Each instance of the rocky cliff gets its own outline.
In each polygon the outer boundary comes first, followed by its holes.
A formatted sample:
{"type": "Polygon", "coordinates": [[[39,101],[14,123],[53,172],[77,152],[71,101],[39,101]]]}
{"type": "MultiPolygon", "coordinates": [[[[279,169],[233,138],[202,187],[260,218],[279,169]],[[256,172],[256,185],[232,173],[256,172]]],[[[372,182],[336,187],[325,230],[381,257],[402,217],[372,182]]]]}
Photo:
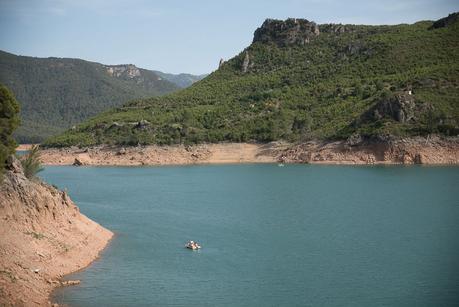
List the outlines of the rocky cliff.
{"type": "Polygon", "coordinates": [[[262,26],[255,31],[254,36],[253,43],[258,42],[266,43],[271,42],[278,44],[280,46],[285,46],[297,44],[298,45],[304,45],[310,42],[309,41],[320,34],[319,26],[316,23],[303,19],[290,18],[284,21],[280,20],[268,19],[262,24],[262,26]]]}
{"type": "Polygon", "coordinates": [[[451,138],[444,138],[437,136],[393,139],[389,137],[370,138],[366,138],[359,136],[351,136],[348,140],[344,141],[326,142],[312,141],[300,144],[294,145],[278,153],[280,161],[288,163],[336,164],[344,164],[348,165],[361,164],[402,164],[457,165],[459,162],[459,140],[457,137],[451,138]]]}
{"type": "MultiPolygon", "coordinates": [[[[140,77],[141,75],[140,69],[136,67],[137,66],[130,64],[126,64],[128,65],[115,65],[105,66],[108,74],[111,76],[120,78],[123,77],[127,78],[132,79],[136,77],[140,77]]],[[[157,79],[160,80],[159,76],[157,79]]]]}
{"type": "Polygon", "coordinates": [[[30,180],[25,177],[20,164],[16,159],[11,159],[0,190],[0,306],[42,306],[51,305],[49,298],[52,289],[63,284],[58,280],[64,275],[85,267],[97,257],[99,253],[106,245],[113,234],[109,231],[80,213],[78,208],[69,197],[67,193],[38,180],[30,180]]]}

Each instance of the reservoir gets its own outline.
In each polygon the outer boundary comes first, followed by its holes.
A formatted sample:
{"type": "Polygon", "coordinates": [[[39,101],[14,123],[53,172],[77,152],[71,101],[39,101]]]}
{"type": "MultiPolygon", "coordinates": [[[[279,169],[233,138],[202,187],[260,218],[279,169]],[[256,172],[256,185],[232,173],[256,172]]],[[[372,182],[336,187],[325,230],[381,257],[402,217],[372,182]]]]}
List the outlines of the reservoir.
{"type": "Polygon", "coordinates": [[[53,293],[56,302],[73,306],[457,306],[459,299],[459,167],[386,166],[343,166],[248,164],[244,165],[221,165],[142,167],[48,167],[39,175],[46,181],[68,191],[73,200],[87,216],[116,233],[115,237],[99,259],[86,269],[66,278],[82,280],[80,285],[58,289],[53,293]],[[202,250],[194,251],[183,248],[188,239],[198,241],[202,246],[202,250]]]}

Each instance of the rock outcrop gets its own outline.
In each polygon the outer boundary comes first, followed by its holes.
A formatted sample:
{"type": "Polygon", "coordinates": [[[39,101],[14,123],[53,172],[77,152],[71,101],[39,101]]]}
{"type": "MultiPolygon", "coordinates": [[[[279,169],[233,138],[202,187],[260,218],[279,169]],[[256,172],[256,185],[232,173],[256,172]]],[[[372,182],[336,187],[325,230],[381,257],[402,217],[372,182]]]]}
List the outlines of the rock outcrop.
{"type": "Polygon", "coordinates": [[[84,164],[77,158],[75,158],[73,164],[71,165],[76,166],[81,166],[84,164]]]}
{"type": "Polygon", "coordinates": [[[364,139],[359,136],[355,136],[354,138],[347,141],[326,142],[312,141],[306,143],[294,145],[286,149],[279,154],[279,161],[287,163],[344,164],[454,164],[459,164],[459,138],[441,138],[436,136],[425,138],[419,137],[406,139],[376,138],[364,139]]]}
{"type": "Polygon", "coordinates": [[[304,45],[310,42],[310,40],[316,37],[320,34],[319,26],[315,23],[304,19],[298,19],[290,18],[284,21],[280,20],[268,19],[262,24],[262,26],[255,31],[253,42],[264,42],[262,43],[272,42],[280,46],[299,45],[304,45]]]}
{"type": "Polygon", "coordinates": [[[247,72],[250,66],[250,55],[248,51],[245,51],[245,54],[244,59],[242,65],[242,72],[245,73],[247,72]]]}
{"type": "Polygon", "coordinates": [[[143,119],[138,122],[134,124],[134,128],[143,130],[147,128],[149,125],[150,127],[150,122],[146,120],[143,119]]]}
{"type": "Polygon", "coordinates": [[[123,77],[130,79],[137,78],[135,77],[140,77],[141,75],[140,69],[136,67],[137,66],[130,64],[126,64],[128,65],[119,65],[105,66],[108,74],[111,76],[116,77],[118,78],[123,77]]]}
{"type": "Polygon", "coordinates": [[[459,12],[458,12],[450,14],[446,17],[440,19],[433,23],[433,24],[430,28],[430,29],[434,29],[446,27],[458,21],[459,17],[459,12]]]}
{"type": "Polygon", "coordinates": [[[353,30],[351,25],[335,24],[323,24],[319,26],[320,31],[324,33],[342,34],[345,33],[352,32],[353,30]]]}
{"type": "Polygon", "coordinates": [[[398,92],[392,96],[385,98],[381,98],[379,102],[367,112],[364,116],[366,119],[377,120],[384,118],[391,118],[399,122],[404,123],[409,121],[415,119],[416,115],[416,107],[414,95],[411,94],[411,92],[398,92]]]}
{"type": "Polygon", "coordinates": [[[48,297],[54,287],[61,285],[59,280],[62,276],[83,268],[92,262],[114,234],[80,213],[78,208],[72,201],[66,192],[61,191],[39,180],[30,180],[25,177],[15,158],[11,158],[6,172],[0,187],[0,306],[47,306],[51,305],[48,297]]]}

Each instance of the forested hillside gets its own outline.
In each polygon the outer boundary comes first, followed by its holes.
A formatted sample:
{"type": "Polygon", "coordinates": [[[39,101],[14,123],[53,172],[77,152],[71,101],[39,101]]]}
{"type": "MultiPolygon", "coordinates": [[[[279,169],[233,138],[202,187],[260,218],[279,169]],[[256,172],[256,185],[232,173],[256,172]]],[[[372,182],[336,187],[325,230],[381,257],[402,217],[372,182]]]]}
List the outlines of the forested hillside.
{"type": "Polygon", "coordinates": [[[15,136],[19,142],[40,142],[46,137],[59,133],[88,118],[112,107],[119,106],[129,100],[136,98],[158,96],[178,90],[179,86],[161,78],[151,71],[140,69],[132,65],[123,65],[109,66],[77,59],[55,58],[38,58],[19,56],[0,51],[0,82],[8,86],[21,103],[21,114],[22,124],[16,132],[15,136]]]}
{"type": "Polygon", "coordinates": [[[376,26],[329,24],[318,25],[305,19],[267,20],[255,33],[253,43],[238,55],[225,63],[215,72],[186,89],[163,97],[134,100],[122,107],[105,112],[62,134],[47,141],[47,146],[57,146],[107,144],[169,144],[231,141],[236,142],[254,141],[267,142],[275,140],[302,141],[313,139],[343,139],[356,136],[410,136],[431,134],[457,135],[459,131],[459,26],[457,13],[436,22],[422,21],[410,25],[376,26]]]}

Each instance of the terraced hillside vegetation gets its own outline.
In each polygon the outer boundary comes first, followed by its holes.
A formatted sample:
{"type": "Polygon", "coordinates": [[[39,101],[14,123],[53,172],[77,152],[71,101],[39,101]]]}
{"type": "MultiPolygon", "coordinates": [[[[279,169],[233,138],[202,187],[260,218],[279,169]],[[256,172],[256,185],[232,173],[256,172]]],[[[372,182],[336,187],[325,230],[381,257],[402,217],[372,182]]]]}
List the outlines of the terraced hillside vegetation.
{"type": "Polygon", "coordinates": [[[228,141],[236,142],[285,140],[291,142],[302,142],[313,139],[352,139],[393,136],[424,136],[430,134],[455,135],[459,133],[459,31],[458,13],[437,21],[421,21],[414,24],[387,25],[377,26],[330,24],[318,25],[305,19],[267,20],[255,33],[253,43],[238,55],[221,65],[217,71],[186,89],[162,97],[134,100],[121,107],[104,112],[76,127],[46,141],[45,145],[50,147],[85,146],[100,144],[134,145],[141,144],[175,144],[212,143],[228,141]]]}
{"type": "Polygon", "coordinates": [[[112,107],[120,106],[131,99],[163,95],[182,88],[177,85],[160,77],[152,71],[141,69],[133,65],[105,65],[78,59],[56,58],[39,58],[19,56],[0,51],[0,83],[7,85],[21,103],[21,113],[22,125],[15,133],[15,138],[22,143],[32,143],[39,142],[48,137],[62,132],[86,119],[112,107]]]}

